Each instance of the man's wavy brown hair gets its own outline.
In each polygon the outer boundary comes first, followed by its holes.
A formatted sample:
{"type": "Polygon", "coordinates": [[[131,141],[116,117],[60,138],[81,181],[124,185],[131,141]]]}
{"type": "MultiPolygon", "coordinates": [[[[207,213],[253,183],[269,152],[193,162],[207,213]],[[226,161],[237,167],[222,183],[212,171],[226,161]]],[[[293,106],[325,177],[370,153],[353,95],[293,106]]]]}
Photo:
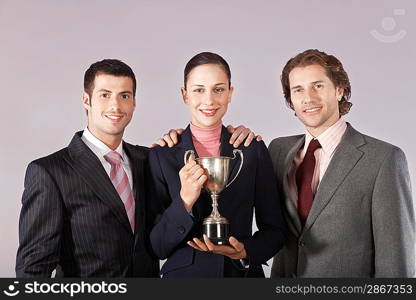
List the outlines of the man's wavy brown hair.
{"type": "Polygon", "coordinates": [[[344,115],[348,113],[352,105],[353,104],[349,101],[351,94],[351,85],[348,76],[341,63],[335,56],[326,54],[327,53],[314,49],[309,49],[295,56],[288,61],[283,69],[281,76],[281,81],[286,102],[287,105],[292,109],[294,109],[291,99],[289,78],[289,74],[295,67],[305,67],[311,65],[320,65],[326,70],[326,74],[330,80],[331,80],[335,87],[343,88],[344,91],[343,96],[339,102],[339,109],[340,115],[344,115]]]}

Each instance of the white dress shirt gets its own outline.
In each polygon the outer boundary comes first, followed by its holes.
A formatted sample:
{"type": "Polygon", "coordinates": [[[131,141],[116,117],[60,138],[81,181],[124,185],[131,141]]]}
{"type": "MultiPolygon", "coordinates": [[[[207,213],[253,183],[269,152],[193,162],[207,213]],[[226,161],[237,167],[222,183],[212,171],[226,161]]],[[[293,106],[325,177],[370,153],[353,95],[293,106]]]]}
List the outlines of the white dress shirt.
{"type": "MultiPolygon", "coordinates": [[[[109,177],[110,177],[111,165],[106,159],[105,161],[104,155],[105,155],[112,151],[110,148],[97,138],[90,132],[86,127],[81,138],[82,140],[92,151],[99,159],[109,177]]],[[[132,173],[130,161],[124,150],[122,146],[122,141],[115,150],[117,152],[121,155],[122,161],[122,166],[127,175],[129,183],[134,195],[134,189],[132,177],[132,173]]]]}

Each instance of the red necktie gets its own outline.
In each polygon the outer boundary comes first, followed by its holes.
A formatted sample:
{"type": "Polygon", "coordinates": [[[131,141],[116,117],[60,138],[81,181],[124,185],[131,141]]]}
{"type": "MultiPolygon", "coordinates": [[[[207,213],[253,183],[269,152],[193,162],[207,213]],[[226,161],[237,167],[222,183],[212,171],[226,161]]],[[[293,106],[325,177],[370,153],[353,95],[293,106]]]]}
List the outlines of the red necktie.
{"type": "Polygon", "coordinates": [[[296,172],[296,180],[298,191],[298,212],[303,226],[305,223],[312,205],[313,200],[312,185],[311,187],[316,162],[314,154],[315,150],[321,147],[317,139],[313,139],[309,144],[303,162],[299,166],[296,172]]]}

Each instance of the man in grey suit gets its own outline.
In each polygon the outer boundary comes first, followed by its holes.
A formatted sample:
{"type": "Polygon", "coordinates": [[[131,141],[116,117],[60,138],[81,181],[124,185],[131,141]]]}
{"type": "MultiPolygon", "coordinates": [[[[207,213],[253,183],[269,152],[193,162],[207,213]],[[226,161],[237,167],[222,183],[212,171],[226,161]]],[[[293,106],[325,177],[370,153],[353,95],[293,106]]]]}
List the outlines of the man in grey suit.
{"type": "Polygon", "coordinates": [[[274,258],[271,277],[413,277],[415,273],[415,230],[414,213],[409,174],[405,154],[397,147],[360,133],[342,119],[352,105],[349,101],[351,88],[348,76],[339,60],[333,56],[317,50],[308,50],[290,59],[282,71],[281,80],[287,104],[305,126],[305,134],[274,139],[268,147],[277,177],[281,196],[285,203],[284,213],[289,227],[288,241],[284,247],[274,258]]]}

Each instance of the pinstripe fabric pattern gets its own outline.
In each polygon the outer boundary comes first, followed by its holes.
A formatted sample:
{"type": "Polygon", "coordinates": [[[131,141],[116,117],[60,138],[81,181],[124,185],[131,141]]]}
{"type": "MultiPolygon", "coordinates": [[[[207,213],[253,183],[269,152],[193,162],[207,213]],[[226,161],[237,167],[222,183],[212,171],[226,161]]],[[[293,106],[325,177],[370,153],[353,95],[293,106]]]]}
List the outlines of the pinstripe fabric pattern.
{"type": "Polygon", "coordinates": [[[122,158],[120,154],[116,151],[112,151],[103,157],[111,164],[110,178],[120,197],[123,203],[133,232],[134,232],[134,216],[135,204],[133,195],[131,187],[129,183],[127,175],[122,166],[122,158]]]}
{"type": "Polygon", "coordinates": [[[22,207],[19,224],[19,247],[16,260],[16,277],[49,277],[57,265],[61,266],[64,276],[77,277],[122,277],[126,276],[157,277],[159,261],[153,257],[148,245],[146,226],[144,169],[147,163],[147,149],[125,143],[124,148],[131,161],[136,194],[134,198],[141,202],[136,205],[136,234],[133,233],[122,202],[104,169],[96,156],[81,140],[82,132],[77,132],[69,146],[53,154],[30,163],[26,171],[24,192],[22,198],[22,207]]]}

